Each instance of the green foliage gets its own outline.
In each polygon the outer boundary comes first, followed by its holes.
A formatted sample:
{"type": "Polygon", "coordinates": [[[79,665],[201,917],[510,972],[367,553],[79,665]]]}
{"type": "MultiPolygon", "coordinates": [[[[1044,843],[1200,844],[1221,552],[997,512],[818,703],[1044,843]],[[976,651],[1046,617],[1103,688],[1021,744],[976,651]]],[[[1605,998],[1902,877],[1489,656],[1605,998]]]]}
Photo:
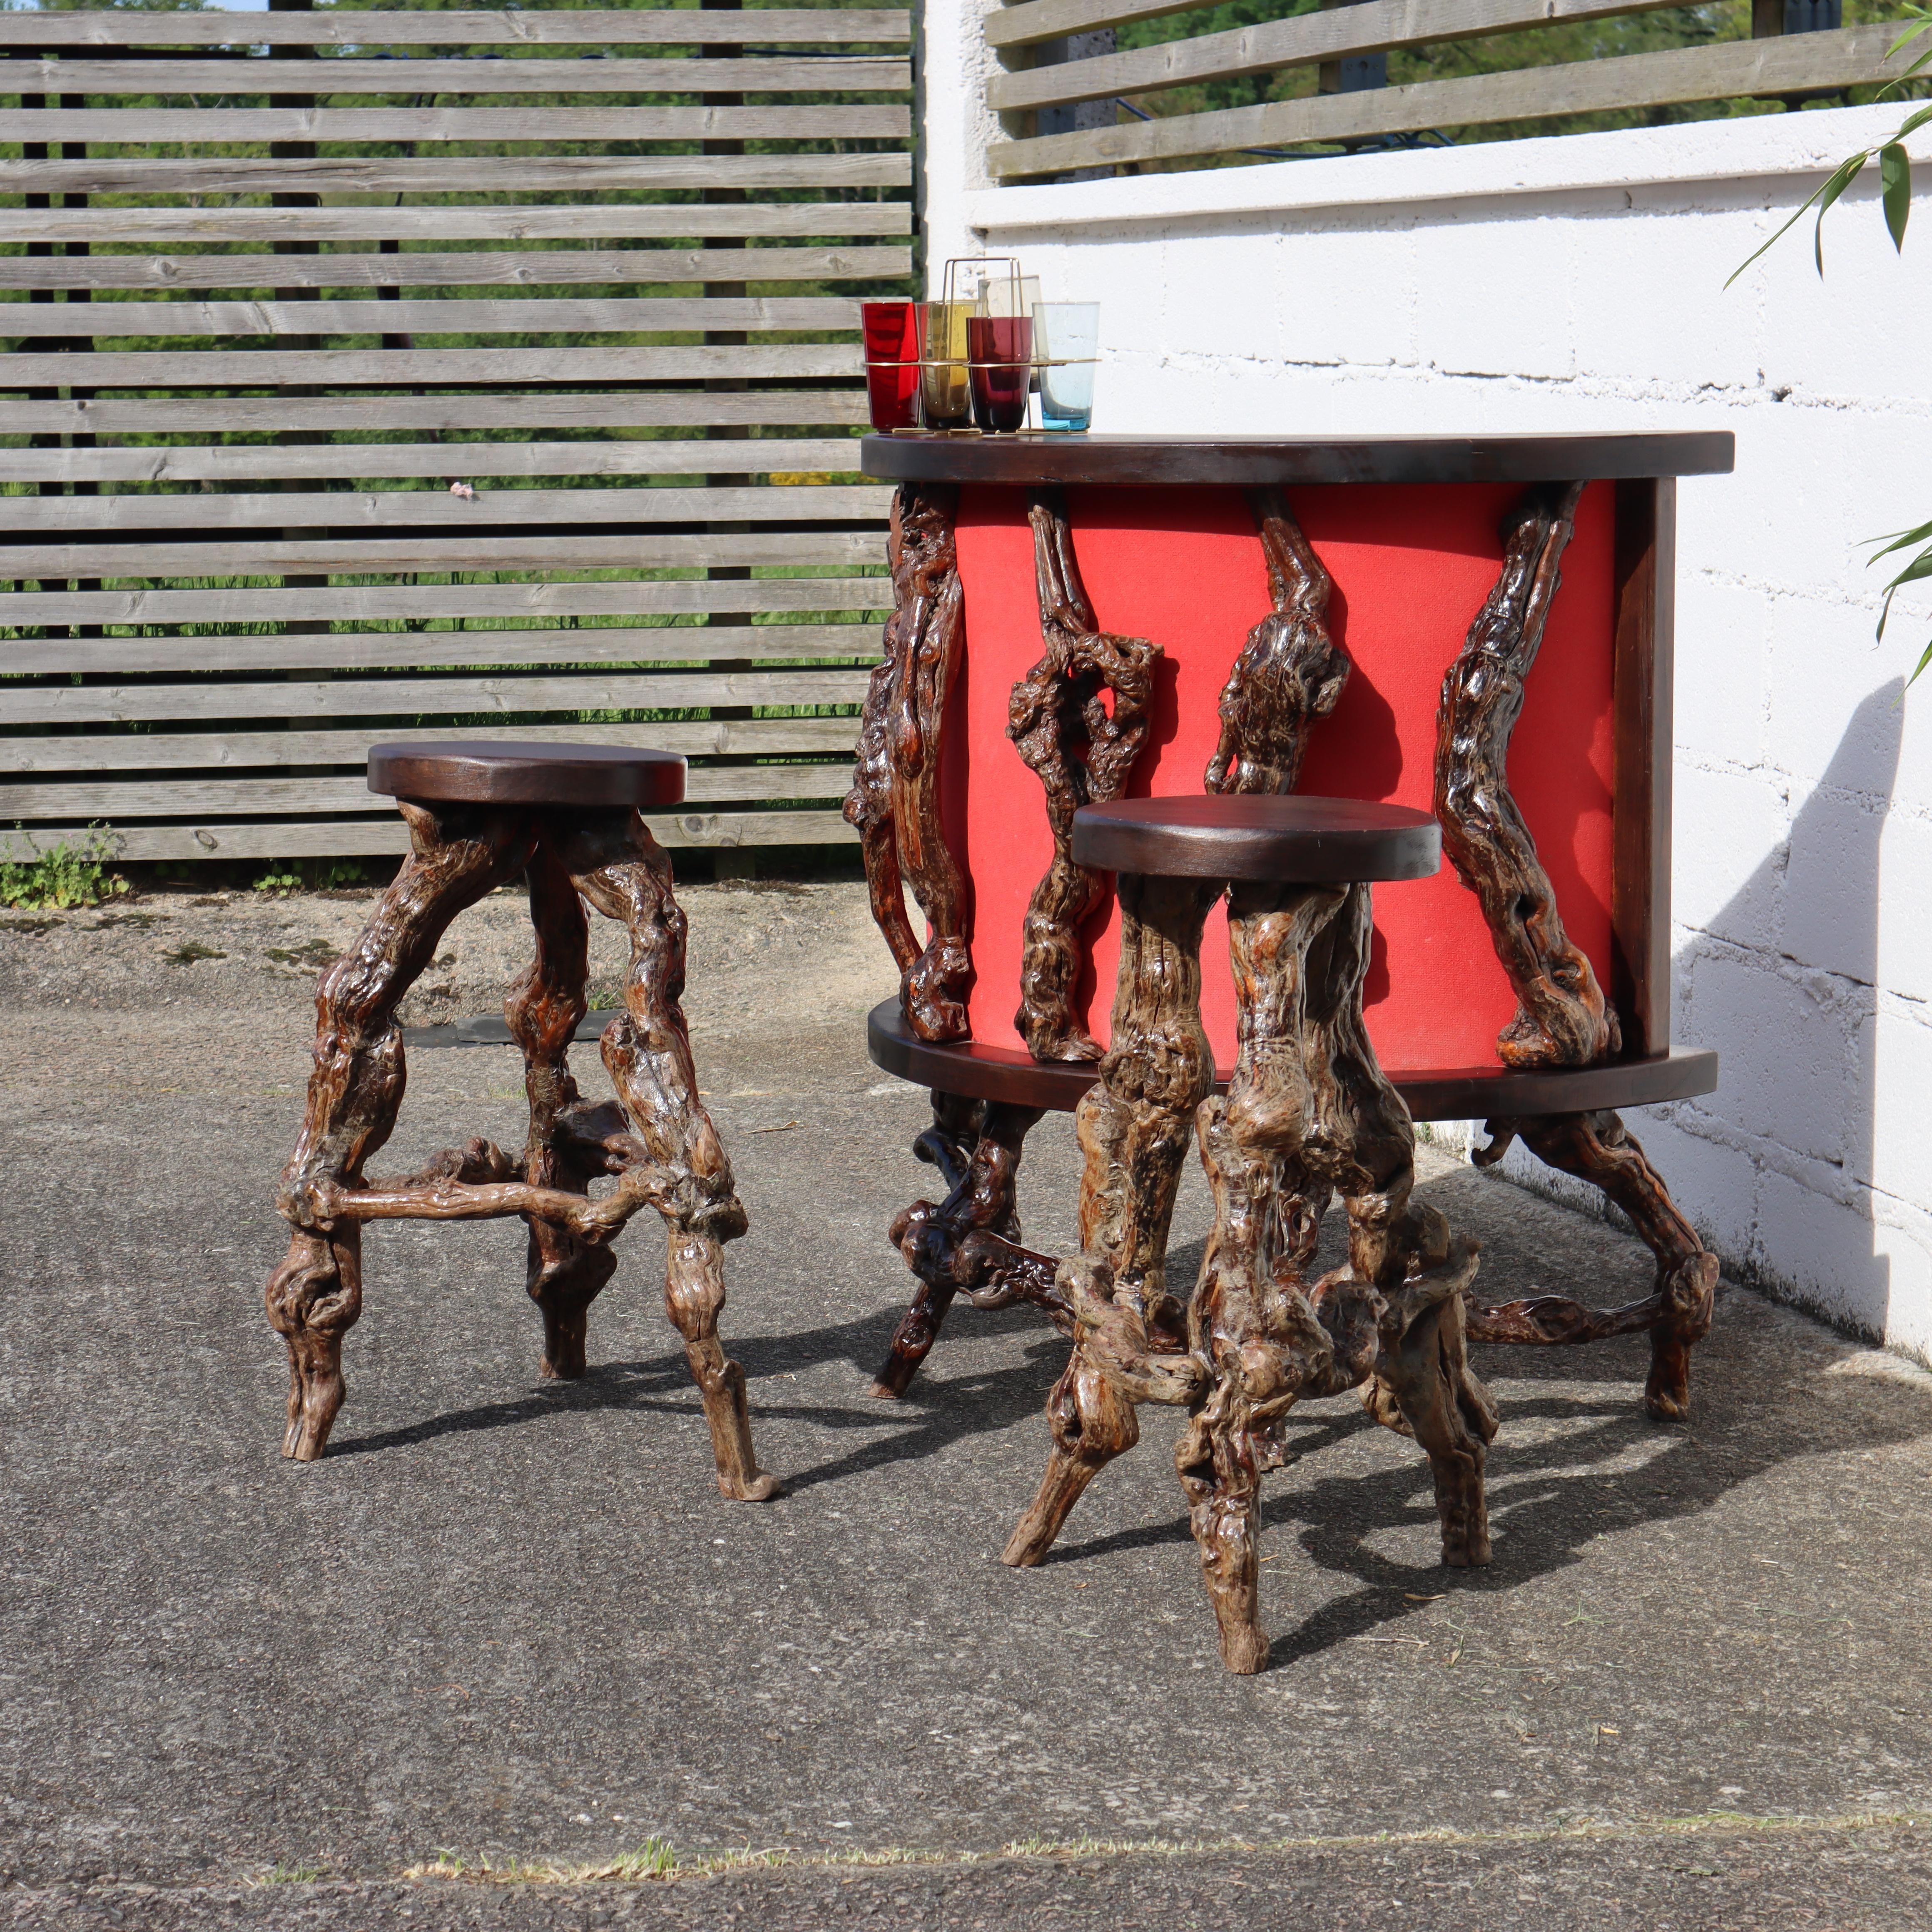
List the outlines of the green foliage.
{"type": "Polygon", "coordinates": [[[64,838],[50,848],[35,848],[34,856],[28,860],[0,859],[0,905],[34,911],[93,906],[129,890],[126,880],[106,869],[118,854],[118,838],[104,823],[90,825],[79,847],[70,846],[64,838]]]}
{"type": "Polygon", "coordinates": [[[254,892],[284,898],[300,890],[326,891],[358,886],[366,882],[365,866],[353,860],[317,860],[272,862],[269,872],[254,882],[254,892]]]}
{"type": "MultiPolygon", "coordinates": [[[[1815,206],[1814,262],[1818,275],[1823,278],[1822,230],[1825,217],[1876,155],[1880,164],[1882,213],[1895,250],[1901,252],[1909,218],[1911,191],[1910,159],[1903,144],[1905,138],[1932,120],[1932,106],[1909,115],[1886,142],[1849,155],[1772,236],[1727,278],[1726,288],[1788,232],[1815,206]]],[[[1906,586],[1932,577],[1932,522],[1863,541],[1881,546],[1868,561],[1868,568],[1915,544],[1922,546],[1886,585],[1875,634],[1882,640],[1894,597],[1906,586]]],[[[1919,22],[1900,35],[1888,51],[1888,58],[1932,31],[1932,10],[1909,3],[1904,10],[1919,22]]],[[[1927,49],[1885,92],[1890,92],[1932,64],[1932,48],[1927,49]]],[[[1932,642],[1928,643],[1906,682],[1908,688],[1932,664],[1932,642]]]]}

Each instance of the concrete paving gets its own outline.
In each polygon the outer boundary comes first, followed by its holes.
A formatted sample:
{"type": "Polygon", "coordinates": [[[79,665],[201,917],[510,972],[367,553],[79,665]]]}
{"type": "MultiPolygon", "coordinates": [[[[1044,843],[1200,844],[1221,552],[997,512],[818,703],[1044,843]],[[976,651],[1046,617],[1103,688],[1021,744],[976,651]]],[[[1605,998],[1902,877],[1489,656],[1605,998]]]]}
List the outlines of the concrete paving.
{"type": "MultiPolygon", "coordinates": [[[[368,1237],[366,1312],[347,1345],[350,1402],[321,1464],[280,1461],[284,1358],[260,1302],[282,1241],[269,1192],[298,1117],[309,1024],[299,986],[196,960],[117,966],[110,947],[175,945],[179,926],[0,932],[0,1127],[9,1182],[0,1356],[0,1925],[754,1924],[1834,1927],[1924,1925],[1932,1679],[1923,1522],[1932,1484],[1932,1376],[1736,1290],[1697,1360],[1693,1421],[1660,1430],[1641,1413],[1642,1344],[1484,1354],[1504,1418],[1490,1468],[1497,1561],[1480,1574],[1441,1570],[1425,1463],[1346,1399],[1298,1412],[1295,1466],[1270,1479],[1266,1508],[1270,1669],[1250,1680],[1220,1672],[1160,1413],[1087,1496],[1048,1564],[1014,1574],[996,1556],[1041,1466],[1043,1398],[1064,1348],[1028,1314],[959,1312],[906,1402],[866,1392],[909,1280],[882,1228],[934,1177],[907,1156],[923,1098],[866,1064],[860,1016],[891,983],[882,958],[852,946],[857,889],[820,884],[800,893],[692,891],[694,1034],[753,1228],[730,1251],[727,1341],[748,1371],[760,1456],[790,1492],[761,1507],[718,1499],[698,1405],[658,1301],[659,1233],[639,1221],[592,1320],[588,1378],[542,1384],[516,1225],[382,1227],[368,1237]],[[669,1882],[560,1882],[658,1839],[693,1874],[669,1882]],[[771,1858],[705,1876],[691,1860],[736,1849],[771,1858]]],[[[1640,1294],[1648,1258],[1628,1237],[1424,1150],[1428,1193],[1483,1243],[1485,1288],[1640,1294]]],[[[390,1169],[473,1133],[519,1138],[520,1069],[502,1048],[418,1052],[390,1169]]],[[[1029,1148],[1023,1198],[1031,1239],[1065,1246],[1076,1168],[1069,1124],[1050,1120],[1029,1148]]],[[[1177,1279],[1198,1260],[1206,1192],[1191,1173],[1177,1223],[1177,1279]]],[[[472,916],[508,944],[515,908],[495,902],[472,916]]],[[[296,928],[338,916],[314,903],[285,907],[296,928]]]]}

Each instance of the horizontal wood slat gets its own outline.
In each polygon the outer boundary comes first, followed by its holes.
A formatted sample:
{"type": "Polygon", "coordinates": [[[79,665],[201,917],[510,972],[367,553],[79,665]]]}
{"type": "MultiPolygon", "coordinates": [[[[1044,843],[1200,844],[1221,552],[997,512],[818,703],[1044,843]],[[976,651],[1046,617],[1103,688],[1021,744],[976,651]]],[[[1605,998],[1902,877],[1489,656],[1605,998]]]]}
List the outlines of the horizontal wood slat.
{"type": "Polygon", "coordinates": [[[144,336],[494,333],[657,333],[704,330],[856,331],[860,323],[856,300],[834,297],[690,299],[668,297],[599,301],[580,299],[239,302],[154,301],[132,303],[0,302],[0,335],[144,336]]]}
{"type": "MultiPolygon", "coordinates": [[[[28,482],[142,482],[395,477],[472,479],[491,476],[851,472],[859,460],[856,438],[809,440],[765,438],[718,442],[676,440],[548,443],[465,441],[436,443],[135,447],[130,448],[0,449],[0,479],[28,482]]],[[[197,508],[216,500],[202,494],[197,508]]]]}
{"type": "MultiPolygon", "coordinates": [[[[239,530],[256,526],[328,527],[336,534],[400,525],[466,527],[553,523],[879,520],[890,510],[890,485],[850,486],[486,490],[467,500],[442,489],[373,491],[140,494],[52,497],[14,496],[0,503],[0,534],[10,538],[33,532],[57,532],[72,538],[84,530],[239,530]]],[[[859,560],[878,561],[876,542],[871,548],[859,560]]]]}
{"type": "Polygon", "coordinates": [[[808,379],[859,374],[863,366],[856,345],[786,345],[401,350],[314,350],[207,351],[196,355],[190,364],[172,352],[97,351],[81,365],[65,352],[16,352],[0,359],[0,386],[10,389],[82,382],[89,387],[314,384],[405,386],[434,382],[523,383],[706,379],[808,379]]]}
{"type": "Polygon", "coordinates": [[[422,713],[494,712],[512,716],[588,709],[855,704],[862,699],[868,674],[862,670],[816,669],[788,672],[624,674],[470,679],[290,681],[260,684],[0,688],[0,722],[38,726],[198,718],[387,717],[407,718],[422,713]]]}
{"type": "Polygon", "coordinates": [[[284,141],[541,142],[725,140],[904,139],[910,134],[909,106],[891,104],[842,104],[833,106],[518,107],[71,109],[0,109],[0,142],[204,144],[284,141]]]}
{"type": "Polygon", "coordinates": [[[514,191],[560,193],[674,189],[901,187],[910,184],[911,157],[898,153],[846,154],[810,152],[784,155],[472,156],[419,159],[401,156],[276,159],[142,158],[128,160],[0,160],[0,192],[142,194],[313,193],[452,194],[514,191]]]}
{"type": "MultiPolygon", "coordinates": [[[[712,566],[862,566],[875,560],[878,544],[872,532],[823,532],[706,535],[578,535],[381,537],[352,532],[340,538],[247,542],[228,535],[209,543],[0,544],[0,579],[48,580],[299,573],[380,574],[496,572],[542,572],[712,566]]],[[[0,598],[0,618],[9,607],[0,598]]]]}
{"type": "MultiPolygon", "coordinates": [[[[545,617],[731,612],[752,605],[764,611],[880,610],[891,605],[890,580],[876,577],[566,583],[291,587],[278,590],[144,590],[86,592],[20,592],[0,599],[0,625],[247,623],[331,619],[360,622],[481,617],[545,617]]],[[[57,694],[78,700],[80,692],[57,694]]]]}
{"type": "Polygon", "coordinates": [[[743,13],[563,8],[458,12],[398,9],[251,14],[86,11],[0,13],[0,47],[176,46],[318,46],[546,44],[560,46],[858,44],[909,40],[910,14],[901,10],[756,10],[743,13]]]}
{"type": "Polygon", "coordinates": [[[1706,46],[1295,100],[993,145],[986,152],[989,170],[1003,180],[1115,164],[1502,122],[1840,87],[1895,77],[1910,62],[1910,50],[1887,64],[1884,56],[1898,34],[1894,24],[1706,46]]]}
{"type": "MultiPolygon", "coordinates": [[[[526,288],[587,283],[619,286],[702,282],[715,274],[718,263],[700,250],[650,249],[546,249],[527,252],[335,254],[310,256],[253,253],[212,255],[93,254],[82,257],[0,256],[0,289],[158,290],[514,285],[526,288]]],[[[751,281],[902,278],[910,274],[911,251],[902,248],[815,248],[800,247],[749,250],[731,266],[751,281]]]]}
{"type": "MultiPolygon", "coordinates": [[[[1364,2],[1089,58],[993,76],[986,89],[988,104],[1000,112],[1120,95],[1370,54],[1406,46],[1448,42],[1498,32],[1653,10],[1671,5],[1674,0],[1367,0],[1364,2]]],[[[1030,0],[987,16],[988,40],[1001,46],[1186,10],[1171,0],[1124,13],[1114,0],[1030,0]],[[1100,18],[1071,29],[1019,19],[1040,11],[1043,19],[1090,10],[1100,18]]]]}
{"type": "MultiPolygon", "coordinates": [[[[658,427],[861,425],[867,420],[864,392],[846,389],[701,393],[626,392],[588,394],[556,391],[508,395],[416,394],[363,397],[108,397],[22,400],[0,395],[0,434],[118,434],[298,430],[356,432],[658,427]]],[[[780,468],[842,467],[831,460],[851,439],[826,448],[826,460],[794,460],[792,453],[808,446],[788,442],[780,468]]],[[[638,445],[585,443],[548,446],[560,449],[665,449],[670,440],[638,445]]],[[[64,456],[88,452],[3,451],[0,460],[26,462],[31,455],[64,456]]],[[[478,470],[477,473],[568,473],[578,466],[566,465],[564,470],[478,470]]],[[[671,473],[676,463],[652,463],[641,454],[636,467],[671,473]]],[[[718,450],[700,450],[694,469],[716,470],[725,466],[705,460],[718,450]]],[[[513,446],[464,443],[449,446],[479,452],[512,448],[513,446]]],[[[28,476],[38,472],[8,468],[0,476],[28,476]]],[[[416,468],[447,473],[410,457],[416,468]]],[[[182,448],[171,453],[185,460],[197,452],[182,448]]],[[[354,473],[416,473],[380,470],[354,473]]],[[[118,451],[116,455],[158,453],[118,451]]]]}
{"type": "MultiPolygon", "coordinates": [[[[315,818],[260,825],[218,820],[214,825],[177,827],[136,826],[117,834],[117,856],[128,861],[394,856],[409,850],[408,830],[399,817],[342,820],[315,818]]],[[[836,811],[708,812],[699,809],[673,816],[645,815],[658,843],[672,850],[855,843],[858,836],[836,811]]],[[[0,832],[0,856],[26,859],[62,842],[62,832],[52,830],[36,832],[0,832]]]]}
{"type": "Polygon", "coordinates": [[[497,239],[536,240],[789,237],[814,238],[910,233],[911,203],[903,201],[650,204],[606,201],[586,204],[197,208],[190,207],[77,208],[0,208],[0,242],[76,242],[118,244],[154,239],[260,242],[497,239]]]}
{"type": "MultiPolygon", "coordinates": [[[[716,80],[689,57],[573,60],[435,57],[433,66],[404,56],[370,60],[335,56],[302,73],[303,91],[324,98],[349,95],[656,93],[701,92],[716,80]]],[[[266,97],[288,89],[290,77],[284,64],[263,60],[258,66],[236,58],[146,60],[134,56],[116,59],[16,58],[0,62],[0,98],[9,94],[266,97]]],[[[771,58],[749,56],[734,58],[730,70],[731,92],[905,92],[912,85],[910,62],[899,56],[771,58]]]]}
{"type": "MultiPolygon", "coordinates": [[[[639,724],[585,724],[508,728],[502,735],[518,742],[580,742],[644,746],[694,757],[821,753],[848,755],[856,741],[856,716],[657,722],[639,724]]],[[[337,730],[148,734],[123,741],[131,769],[234,770],[365,763],[370,746],[397,734],[365,727],[337,730]]],[[[8,769],[14,774],[112,770],[115,740],[67,736],[6,740],[8,769]]],[[[411,739],[445,742],[475,736],[474,727],[411,727],[411,739]]]]}
{"type": "MultiPolygon", "coordinates": [[[[1268,29],[1295,29],[1288,44],[1296,49],[1277,65],[1340,57],[1403,46],[1446,41],[1550,24],[1650,10],[1672,4],[1672,0],[1361,0],[1361,3],[1328,14],[1304,14],[1260,24],[1268,29]]],[[[1010,48],[1190,10],[1190,0],[1022,0],[1022,3],[994,10],[985,19],[985,38],[989,46],[1010,48]]],[[[1232,38],[1218,34],[1162,45],[1175,48],[1232,38]]],[[[1046,75],[1058,70],[1044,68],[1028,71],[1046,75]]]]}
{"type": "Polygon", "coordinates": [[[865,422],[854,304],[836,285],[898,281],[911,269],[909,14],[817,10],[308,11],[1,13],[0,80],[0,196],[95,205],[0,208],[0,291],[2,437],[44,446],[2,448],[0,575],[0,816],[29,824],[0,844],[15,851],[103,818],[126,859],[277,858],[400,851],[406,829],[362,774],[378,737],[497,735],[661,745],[698,758],[686,808],[655,821],[668,844],[850,842],[838,810],[891,586],[881,570],[887,489],[857,480],[853,428],[865,422]],[[833,712],[800,718],[705,717],[710,709],[833,712]],[[790,42],[829,50],[823,58],[760,51],[790,42]]]}
{"type": "MultiPolygon", "coordinates": [[[[105,819],[112,823],[139,818],[340,813],[378,808],[387,802],[370,792],[364,776],[243,778],[60,784],[0,784],[0,820],[16,821],[28,818],[105,819]]],[[[692,803],[842,797],[852,783],[850,760],[842,763],[696,768],[688,775],[686,799],[692,803]]]]}
{"type": "MultiPolygon", "coordinates": [[[[385,669],[706,662],[711,659],[876,659],[880,653],[881,626],[873,624],[666,625],[650,627],[597,626],[590,628],[222,634],[0,640],[0,675],[83,675],[336,669],[385,669]]],[[[10,739],[0,746],[0,769],[16,760],[18,743],[10,739]]],[[[148,762],[148,740],[143,739],[128,752],[133,762],[148,762]]]]}

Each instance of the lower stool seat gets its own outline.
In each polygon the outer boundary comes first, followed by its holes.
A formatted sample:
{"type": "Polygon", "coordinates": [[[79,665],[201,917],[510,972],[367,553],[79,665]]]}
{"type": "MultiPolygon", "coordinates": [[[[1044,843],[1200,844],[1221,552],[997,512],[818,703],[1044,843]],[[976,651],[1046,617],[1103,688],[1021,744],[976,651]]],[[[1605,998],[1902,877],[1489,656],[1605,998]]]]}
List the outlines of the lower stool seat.
{"type": "Polygon", "coordinates": [[[1440,865],[1441,830],[1430,814],[1407,808],[1364,801],[1299,795],[1236,794],[1150,797],[1085,806],[1075,814],[1072,851],[1075,862],[1096,868],[1154,876],[1318,884],[1406,880],[1433,876],[1440,865]]]}
{"type": "Polygon", "coordinates": [[[371,747],[367,781],[370,791],[398,797],[442,802],[627,808],[674,806],[684,799],[686,766],[683,757],[660,751],[616,746],[493,741],[422,741],[390,743],[371,747]]]}

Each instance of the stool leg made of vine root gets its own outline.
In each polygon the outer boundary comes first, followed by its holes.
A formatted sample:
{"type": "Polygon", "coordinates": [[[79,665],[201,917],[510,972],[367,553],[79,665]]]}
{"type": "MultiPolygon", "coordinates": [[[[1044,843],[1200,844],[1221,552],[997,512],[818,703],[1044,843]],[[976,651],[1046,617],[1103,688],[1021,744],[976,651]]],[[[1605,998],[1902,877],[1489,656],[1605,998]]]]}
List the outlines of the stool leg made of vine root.
{"type": "MultiPolygon", "coordinates": [[[[1644,1393],[1647,1412],[1657,1421],[1681,1422],[1688,1417],[1690,1352],[1712,1327],[1720,1264],[1682,1216],[1639,1142],[1615,1112],[1604,1111],[1490,1121],[1490,1144],[1475,1155],[1476,1165],[1488,1167],[1501,1159],[1512,1138],[1520,1137],[1544,1162],[1594,1185],[1622,1209],[1656,1259],[1655,1288],[1648,1312],[1653,1360],[1644,1393]]],[[[1546,1298],[1541,1305],[1574,1318],[1590,1319],[1590,1312],[1546,1298]]]]}
{"type": "Polygon", "coordinates": [[[1231,892],[1228,919],[1243,1046],[1226,1099],[1204,1103],[1200,1123],[1203,1162],[1216,1195],[1216,1219],[1191,1319],[1195,1349],[1215,1371],[1215,1386],[1177,1455],[1230,1668],[1256,1669],[1266,1650],[1256,1612],[1254,1538],[1260,1469],[1273,1463],[1271,1430],[1295,1401],[1371,1382],[1372,1413],[1419,1442],[1431,1457],[1447,1563],[1490,1560],[1482,1482],[1484,1448],[1496,1426],[1486,1394],[1468,1372],[1462,1346],[1462,1295],[1477,1266],[1474,1244],[1453,1240],[1440,1214],[1412,1205],[1414,1132],[1405,1106],[1377,1064],[1362,1018],[1361,994],[1372,928],[1370,888],[1240,884],[1231,892]],[[1350,1262],[1304,1292],[1300,1269],[1312,1251],[1313,1220],[1331,1190],[1342,1196],[1350,1223],[1350,1262]]]}
{"type": "Polygon", "coordinates": [[[1492,1560],[1484,1487],[1485,1452],[1498,1426],[1494,1405],[1466,1359],[1465,1294],[1479,1266],[1477,1244],[1454,1235],[1439,1210],[1414,1203],[1414,1130],[1405,1103],[1382,1072],[1367,1036],[1360,1001],[1373,928],[1369,886],[1358,884],[1309,952],[1306,1060],[1316,1122],[1308,1162],[1341,1196],[1349,1220],[1348,1280],[1370,1287],[1380,1297],[1376,1369],[1364,1392],[1365,1406],[1378,1421],[1416,1440],[1430,1458],[1442,1531],[1442,1562],[1452,1567],[1485,1566],[1492,1560]]]}
{"type": "MultiPolygon", "coordinates": [[[[570,1137],[559,1132],[559,1118],[580,1101],[568,1062],[568,1051],[588,1007],[588,928],[582,900],[548,840],[541,840],[527,868],[526,881],[536,946],[533,959],[506,999],[506,1015],[511,1033],[524,1052],[530,1118],[522,1172],[530,1185],[586,1195],[592,1170],[570,1137]]],[[[545,1378],[575,1379],[585,1374],[588,1310],[616,1270],[616,1258],[609,1242],[589,1242],[554,1220],[528,1216],[526,1288],[544,1320],[544,1341],[539,1372],[545,1378]]]]}
{"type": "Polygon", "coordinates": [[[557,833],[557,854],[576,889],[596,910],[626,925],[632,952],[621,1012],[602,1035],[602,1059],[651,1172],[652,1198],[667,1226],[666,1310],[685,1341],[688,1363],[701,1394],[722,1494],[730,1499],[763,1501],[779,1493],[776,1480],[758,1470],[752,1440],[742,1367],[726,1355],[716,1330],[726,1300],[722,1246],[745,1232],[746,1221],[724,1148],[700,1101],[680,998],[685,982],[686,922],[673,896],[670,862],[640,815],[632,812],[571,823],[557,833]]]}
{"type": "Polygon", "coordinates": [[[284,1455],[302,1462],[321,1456],[345,1394],[340,1364],[342,1337],[359,1316],[362,1298],[360,1222],[332,1215],[328,1203],[336,1191],[360,1187],[364,1162],[388,1139],[404,1092],[406,1068],[394,1009],[432,958],[436,944],[455,915],[525,869],[534,842],[526,812],[402,802],[412,850],[354,944],[322,976],[316,996],[317,1029],[303,1127],[278,1188],[277,1208],[292,1229],[288,1255],[268,1280],[264,1296],[269,1322],[287,1345],[291,1375],[284,1455]]]}
{"type": "Polygon", "coordinates": [[[1047,1402],[1053,1446],[1036,1498],[1013,1532],[1001,1559],[1012,1567],[1030,1567],[1042,1561],[1080,1496],[1101,1468],[1138,1439],[1132,1400],[1107,1364],[1108,1354],[1146,1353],[1150,1335],[1172,1334],[1180,1324],[1178,1306],[1166,1286],[1166,1246],[1180,1173],[1190,1143],[1196,1110],[1213,1086],[1214,1059],[1200,1019],[1200,946],[1206,914],[1222,890],[1218,882],[1125,874],[1119,875],[1120,958],[1109,1049],[1100,1064],[1100,1079],[1076,1110],[1076,1132],[1085,1157],[1078,1214],[1082,1258],[1094,1267],[1095,1290],[1109,1304],[1106,1323],[1124,1330],[1118,1348],[1106,1347],[1094,1322],[1081,1316],[1072,1356],[1047,1402]]]}
{"type": "Polygon", "coordinates": [[[1340,1392],[1366,1377],[1376,1351],[1374,1292],[1350,1287],[1314,1300],[1304,1280],[1330,1190],[1316,1168],[1324,1132],[1336,1123],[1320,1118],[1306,1060],[1308,951],[1344,906],[1347,888],[1236,886],[1230,901],[1231,956],[1240,1011],[1240,1048],[1226,1096],[1205,1098],[1196,1114],[1200,1156],[1214,1201],[1214,1220],[1189,1315],[1190,1352],[1210,1379],[1174,1454],[1226,1667],[1243,1675],[1262,1668],[1268,1648],[1258,1610],[1260,1475],[1282,1460],[1277,1425],[1298,1400],[1340,1392]]]}
{"type": "Polygon", "coordinates": [[[872,1393],[884,1400],[902,1397],[934,1344],[954,1297],[962,1288],[972,1287],[977,1270],[961,1253],[962,1243],[982,1230],[1017,1243],[1016,1180],[1026,1135],[1042,1116],[1044,1109],[993,1101],[976,1108],[976,1138],[963,1168],[941,1155],[956,1155],[961,1144],[951,1133],[962,1119],[958,1096],[934,1094],[935,1124],[916,1144],[948,1178],[950,1192],[941,1204],[918,1201],[894,1217],[889,1234],[918,1281],[918,1288],[897,1326],[872,1393]],[[941,1099],[954,1104],[941,1111],[941,1099]]]}

